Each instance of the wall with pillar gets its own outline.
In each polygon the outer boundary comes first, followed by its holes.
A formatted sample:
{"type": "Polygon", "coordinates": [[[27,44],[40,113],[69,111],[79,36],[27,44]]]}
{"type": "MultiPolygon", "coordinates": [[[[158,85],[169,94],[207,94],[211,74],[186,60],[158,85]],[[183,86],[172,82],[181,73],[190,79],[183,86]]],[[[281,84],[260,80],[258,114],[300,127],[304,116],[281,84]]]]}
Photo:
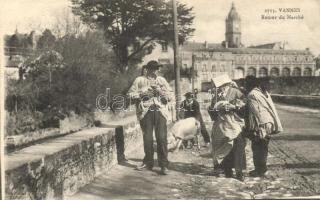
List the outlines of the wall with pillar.
{"type": "Polygon", "coordinates": [[[78,191],[79,188],[87,184],[100,174],[107,171],[119,161],[123,160],[124,154],[129,152],[136,148],[138,144],[142,142],[140,127],[135,118],[129,120],[123,119],[120,123],[110,123],[107,127],[86,129],[69,135],[50,140],[50,141],[28,147],[5,156],[5,178],[6,186],[5,191],[6,195],[5,199],[64,199],[78,191]]]}

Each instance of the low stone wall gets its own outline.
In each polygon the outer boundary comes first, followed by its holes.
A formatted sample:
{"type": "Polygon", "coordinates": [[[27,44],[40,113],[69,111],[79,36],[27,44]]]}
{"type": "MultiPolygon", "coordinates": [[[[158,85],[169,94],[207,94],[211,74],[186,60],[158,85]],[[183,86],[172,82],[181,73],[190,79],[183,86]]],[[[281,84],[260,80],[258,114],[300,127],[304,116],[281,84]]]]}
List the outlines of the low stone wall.
{"type": "Polygon", "coordinates": [[[95,177],[104,172],[109,170],[113,165],[124,158],[124,150],[128,153],[142,143],[140,126],[136,123],[135,117],[128,120],[123,119],[120,123],[116,122],[110,123],[102,128],[93,128],[84,130],[58,138],[39,144],[31,146],[5,156],[5,187],[6,199],[64,199],[78,191],[79,188],[92,181],[95,177]]]}
{"type": "Polygon", "coordinates": [[[273,94],[271,95],[273,100],[274,101],[278,103],[282,103],[290,105],[295,105],[307,107],[311,108],[315,108],[320,109],[320,97],[318,96],[297,95],[285,95],[273,94]]]}
{"type": "MultiPolygon", "coordinates": [[[[320,95],[320,76],[306,77],[302,76],[304,77],[273,77],[257,78],[260,80],[269,82],[270,86],[269,91],[270,89],[271,93],[277,94],[290,95],[320,95]]],[[[239,80],[235,80],[239,86],[244,86],[244,79],[237,79],[239,80]]]]}
{"type": "Polygon", "coordinates": [[[56,137],[81,130],[84,128],[87,128],[93,125],[91,123],[86,116],[81,116],[76,114],[72,112],[70,115],[59,122],[59,128],[52,128],[42,129],[31,132],[27,132],[22,134],[16,135],[10,135],[5,137],[5,141],[6,149],[9,153],[17,149],[28,146],[32,145],[34,143],[47,138],[51,138],[56,137]]]}

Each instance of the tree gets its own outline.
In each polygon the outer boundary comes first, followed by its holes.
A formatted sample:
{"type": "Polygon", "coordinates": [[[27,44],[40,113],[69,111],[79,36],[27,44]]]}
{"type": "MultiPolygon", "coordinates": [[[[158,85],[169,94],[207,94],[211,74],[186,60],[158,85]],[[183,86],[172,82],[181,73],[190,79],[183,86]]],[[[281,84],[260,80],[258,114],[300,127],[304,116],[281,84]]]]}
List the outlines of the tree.
{"type": "MultiPolygon", "coordinates": [[[[110,43],[119,63],[118,71],[124,72],[128,69],[128,65],[132,63],[138,56],[142,57],[147,54],[148,50],[153,47],[156,41],[163,41],[172,42],[174,38],[173,39],[172,5],[170,0],[94,0],[71,0],[72,4],[73,13],[79,16],[86,23],[95,28],[100,28],[104,31],[105,37],[110,43]],[[137,46],[139,43],[138,47],[129,49],[130,47],[137,46]]],[[[193,7],[189,8],[184,4],[178,3],[177,7],[178,11],[179,37],[181,43],[183,43],[194,30],[191,26],[194,18],[192,11],[193,7]]]]}
{"type": "Polygon", "coordinates": [[[37,47],[40,49],[52,49],[55,44],[56,38],[49,29],[45,29],[45,30],[42,34],[38,41],[37,47]]]}

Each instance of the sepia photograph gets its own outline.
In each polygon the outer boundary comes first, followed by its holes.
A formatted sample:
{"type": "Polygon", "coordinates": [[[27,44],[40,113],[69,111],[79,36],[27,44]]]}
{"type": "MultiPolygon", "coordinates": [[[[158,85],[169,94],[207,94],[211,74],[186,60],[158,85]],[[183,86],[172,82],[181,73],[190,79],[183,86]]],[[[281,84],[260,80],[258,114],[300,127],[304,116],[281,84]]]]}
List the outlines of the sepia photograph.
{"type": "Polygon", "coordinates": [[[0,107],[1,200],[79,200],[140,199],[320,199],[320,0],[75,0],[2,0],[0,11],[0,64],[0,107]]]}

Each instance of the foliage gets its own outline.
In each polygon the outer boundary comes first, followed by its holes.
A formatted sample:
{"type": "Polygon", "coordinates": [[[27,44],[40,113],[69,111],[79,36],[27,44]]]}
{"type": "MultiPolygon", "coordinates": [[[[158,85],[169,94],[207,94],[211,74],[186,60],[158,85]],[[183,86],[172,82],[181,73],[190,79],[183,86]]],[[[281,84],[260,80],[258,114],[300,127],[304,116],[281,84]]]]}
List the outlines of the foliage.
{"type": "MultiPolygon", "coordinates": [[[[73,7],[73,13],[79,16],[86,23],[96,28],[101,28],[112,47],[119,63],[117,69],[123,73],[133,64],[141,59],[153,47],[156,41],[173,41],[172,6],[171,1],[161,0],[100,0],[96,1],[88,0],[71,0],[73,7]]],[[[194,17],[192,13],[192,8],[187,7],[185,4],[178,3],[177,9],[178,11],[178,19],[180,42],[184,42],[186,39],[194,30],[191,26],[193,22],[194,17]]]]}
{"type": "Polygon", "coordinates": [[[7,93],[5,107],[8,112],[7,129],[7,134],[17,134],[42,128],[55,127],[59,125],[58,121],[73,112],[82,115],[92,115],[94,110],[97,96],[102,93],[105,94],[106,88],[110,88],[111,94],[111,99],[114,95],[126,93],[129,86],[138,73],[135,67],[130,68],[126,73],[120,73],[116,71],[117,67],[114,54],[109,45],[105,43],[105,39],[102,32],[94,32],[90,31],[79,36],[69,35],[57,39],[54,44],[53,49],[49,51],[40,49],[31,57],[24,62],[21,68],[22,75],[20,80],[8,80],[7,85],[7,93]]]}
{"type": "Polygon", "coordinates": [[[45,29],[45,30],[40,37],[37,44],[37,48],[42,49],[52,49],[55,43],[56,38],[49,29],[45,29]]]}

